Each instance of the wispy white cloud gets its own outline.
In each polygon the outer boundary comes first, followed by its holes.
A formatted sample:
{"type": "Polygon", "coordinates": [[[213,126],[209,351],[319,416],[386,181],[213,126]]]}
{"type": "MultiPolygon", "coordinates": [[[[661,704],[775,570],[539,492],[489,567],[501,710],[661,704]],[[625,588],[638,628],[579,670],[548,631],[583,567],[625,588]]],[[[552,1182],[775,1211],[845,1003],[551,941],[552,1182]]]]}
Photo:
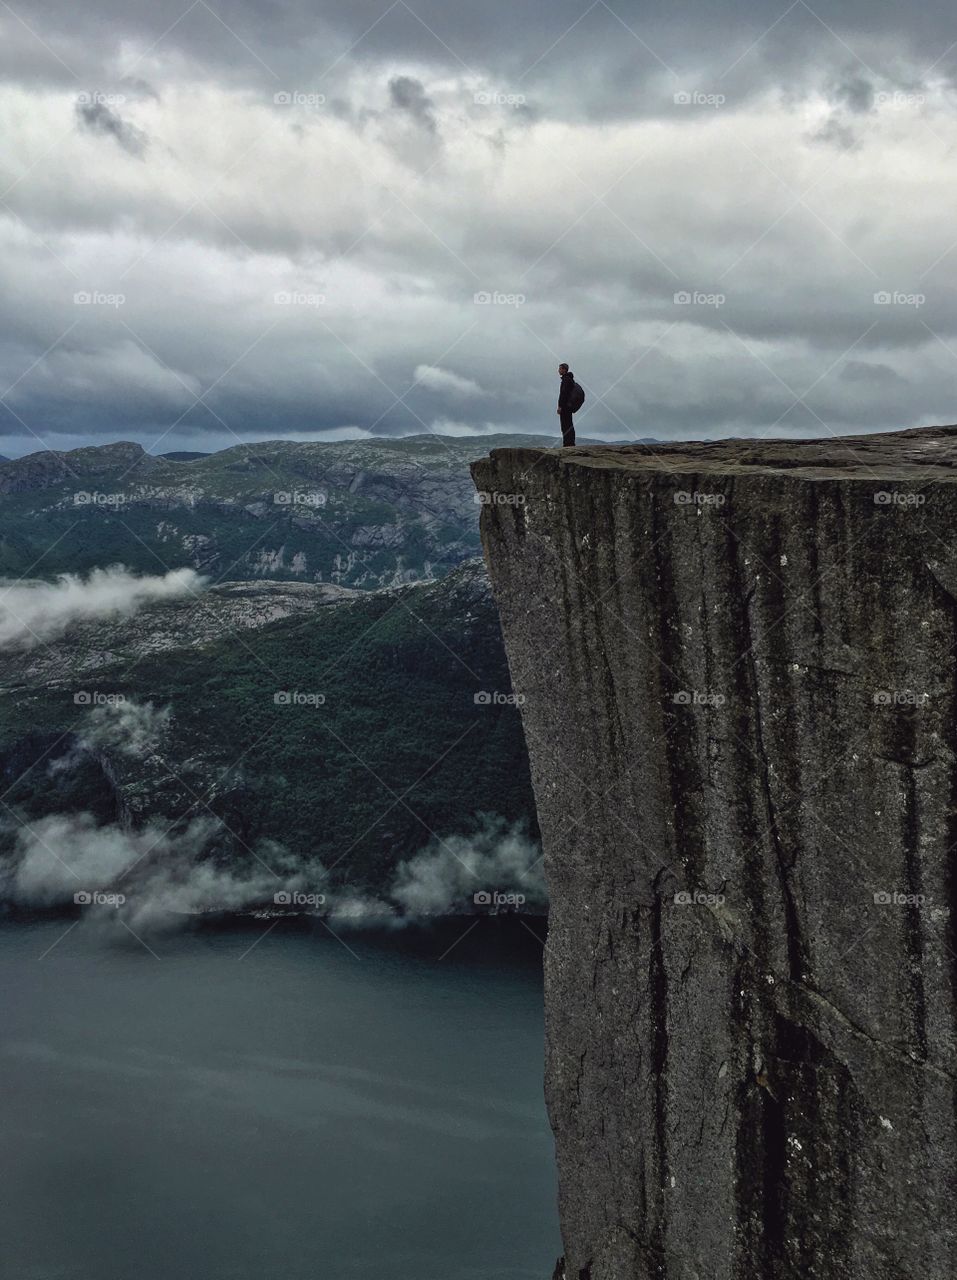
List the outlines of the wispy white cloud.
{"type": "Polygon", "coordinates": [[[414,377],[416,384],[457,397],[466,398],[482,394],[482,389],[475,381],[436,366],[418,365],[415,370],[414,377]]]}
{"type": "Polygon", "coordinates": [[[147,603],[198,592],[205,581],[193,569],[178,569],[161,576],[139,576],[120,566],[95,570],[85,577],[69,574],[61,575],[54,583],[28,582],[0,583],[0,648],[28,648],[63,635],[72,624],[97,618],[130,616],[147,603]]]}

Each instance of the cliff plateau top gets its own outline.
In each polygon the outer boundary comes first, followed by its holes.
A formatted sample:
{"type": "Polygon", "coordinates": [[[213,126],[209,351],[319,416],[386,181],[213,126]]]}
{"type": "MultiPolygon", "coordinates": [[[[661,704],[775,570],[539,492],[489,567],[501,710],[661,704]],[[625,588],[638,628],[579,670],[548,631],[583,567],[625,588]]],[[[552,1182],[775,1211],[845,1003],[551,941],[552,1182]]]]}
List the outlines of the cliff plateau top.
{"type": "MultiPolygon", "coordinates": [[[[806,479],[832,479],[907,480],[957,483],[957,425],[920,428],[891,432],[806,439],[760,439],[748,438],[644,444],[585,445],[571,448],[543,448],[493,449],[488,457],[494,461],[553,466],[651,473],[737,475],[779,474],[806,479]]],[[[486,460],[474,465],[482,469],[486,460]]]]}

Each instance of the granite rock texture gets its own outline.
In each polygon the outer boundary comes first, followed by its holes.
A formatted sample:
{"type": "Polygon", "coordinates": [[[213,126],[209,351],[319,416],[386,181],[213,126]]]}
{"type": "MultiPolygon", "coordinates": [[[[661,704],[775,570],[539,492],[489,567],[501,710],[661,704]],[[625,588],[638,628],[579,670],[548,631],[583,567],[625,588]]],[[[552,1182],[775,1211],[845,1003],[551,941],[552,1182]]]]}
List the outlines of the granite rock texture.
{"type": "Polygon", "coordinates": [[[552,909],[546,959],[546,1096],[556,1140],[567,1280],[948,1280],[957,1274],[955,1075],[957,792],[957,426],[843,439],[497,450],[472,468],[482,499],[482,537],[530,755],[552,909]]]}

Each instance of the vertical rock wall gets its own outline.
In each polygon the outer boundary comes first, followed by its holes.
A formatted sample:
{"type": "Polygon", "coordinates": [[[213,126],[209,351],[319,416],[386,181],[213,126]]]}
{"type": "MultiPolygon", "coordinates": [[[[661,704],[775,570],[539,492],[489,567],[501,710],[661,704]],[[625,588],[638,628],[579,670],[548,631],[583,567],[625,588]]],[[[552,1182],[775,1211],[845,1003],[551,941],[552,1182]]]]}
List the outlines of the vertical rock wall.
{"type": "Polygon", "coordinates": [[[552,908],[546,958],[546,1093],[557,1149],[568,1280],[945,1279],[957,1275],[957,1128],[955,1124],[955,880],[957,837],[957,428],[844,440],[495,452],[472,469],[483,498],[482,535],[529,749],[552,908]]]}

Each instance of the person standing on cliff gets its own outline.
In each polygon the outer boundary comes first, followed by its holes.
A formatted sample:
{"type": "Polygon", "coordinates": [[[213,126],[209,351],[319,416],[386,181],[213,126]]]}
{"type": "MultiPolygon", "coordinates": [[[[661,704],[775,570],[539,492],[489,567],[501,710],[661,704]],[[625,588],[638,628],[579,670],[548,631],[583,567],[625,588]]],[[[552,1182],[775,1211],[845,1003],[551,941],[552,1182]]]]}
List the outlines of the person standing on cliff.
{"type": "Polygon", "coordinates": [[[573,407],[576,385],[574,377],[567,363],[561,363],[558,367],[558,373],[561,380],[557,411],[560,419],[563,447],[573,447],[576,441],[573,419],[573,407]]]}

